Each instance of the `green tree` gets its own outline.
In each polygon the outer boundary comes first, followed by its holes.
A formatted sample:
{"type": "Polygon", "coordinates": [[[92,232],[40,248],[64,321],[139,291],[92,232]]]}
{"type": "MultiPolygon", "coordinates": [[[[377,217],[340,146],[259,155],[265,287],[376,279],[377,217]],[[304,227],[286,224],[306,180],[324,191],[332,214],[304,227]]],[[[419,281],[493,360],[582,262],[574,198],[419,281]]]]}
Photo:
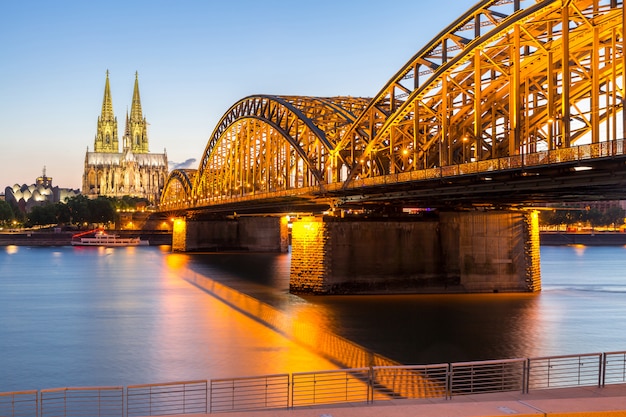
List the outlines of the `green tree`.
{"type": "Polygon", "coordinates": [[[70,215],[70,223],[81,224],[89,221],[89,199],[83,195],[79,195],[67,200],[66,204],[67,204],[70,215]]]}
{"type": "Polygon", "coordinates": [[[59,202],[54,205],[56,206],[57,224],[61,224],[64,223],[69,224],[71,219],[71,214],[69,206],[65,203],[59,202]]]}
{"type": "Polygon", "coordinates": [[[136,210],[140,204],[141,205],[145,206],[149,205],[149,201],[141,198],[128,196],[123,196],[120,198],[115,198],[111,200],[116,210],[124,211],[129,210],[136,210]]]}
{"type": "Polygon", "coordinates": [[[44,225],[57,224],[57,212],[56,205],[51,203],[33,207],[27,216],[27,225],[44,225]]]}
{"type": "Polygon", "coordinates": [[[107,223],[115,221],[116,212],[112,201],[105,197],[99,197],[94,200],[89,200],[88,204],[89,216],[89,222],[94,223],[107,223]]]}
{"type": "Polygon", "coordinates": [[[620,207],[611,207],[604,213],[603,218],[603,224],[607,226],[619,227],[624,224],[625,210],[620,207]]]}
{"type": "Polygon", "coordinates": [[[582,217],[582,221],[589,223],[592,227],[596,227],[604,225],[604,216],[602,212],[595,208],[593,208],[581,213],[584,213],[582,217]]]}
{"type": "Polygon", "coordinates": [[[10,204],[3,200],[0,200],[0,224],[4,223],[8,223],[12,221],[15,217],[12,209],[10,205],[10,204]]]}

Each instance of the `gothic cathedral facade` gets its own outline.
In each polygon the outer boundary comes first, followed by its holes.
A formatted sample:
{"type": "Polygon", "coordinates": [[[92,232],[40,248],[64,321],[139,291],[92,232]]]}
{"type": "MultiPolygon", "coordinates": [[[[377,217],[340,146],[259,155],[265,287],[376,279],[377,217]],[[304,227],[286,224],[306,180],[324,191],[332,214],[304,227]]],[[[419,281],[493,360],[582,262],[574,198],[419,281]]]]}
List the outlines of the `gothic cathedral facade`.
{"type": "Polygon", "coordinates": [[[135,81],[130,114],[127,110],[124,134],[122,138],[122,152],[119,151],[119,145],[117,119],[114,115],[109,82],[109,74],[107,70],[106,77],[104,95],[101,114],[98,119],[93,153],[87,147],[82,184],[82,194],[92,198],[100,196],[118,197],[127,196],[145,198],[152,204],[158,204],[161,193],[168,175],[168,167],[167,154],[149,153],[147,123],[143,116],[140,98],[137,72],[135,76],[135,81]]]}

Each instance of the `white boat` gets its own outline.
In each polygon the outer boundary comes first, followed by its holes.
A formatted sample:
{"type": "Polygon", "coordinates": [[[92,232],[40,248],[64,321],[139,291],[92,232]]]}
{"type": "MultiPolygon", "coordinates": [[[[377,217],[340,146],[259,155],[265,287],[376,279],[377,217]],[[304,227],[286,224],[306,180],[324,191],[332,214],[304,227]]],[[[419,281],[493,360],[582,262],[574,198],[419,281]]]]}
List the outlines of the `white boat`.
{"type": "Polygon", "coordinates": [[[142,246],[149,245],[149,240],[142,240],[138,237],[121,237],[118,235],[107,234],[101,231],[96,232],[90,231],[88,232],[84,232],[73,236],[71,244],[75,246],[102,246],[113,247],[136,246],[142,246]]]}

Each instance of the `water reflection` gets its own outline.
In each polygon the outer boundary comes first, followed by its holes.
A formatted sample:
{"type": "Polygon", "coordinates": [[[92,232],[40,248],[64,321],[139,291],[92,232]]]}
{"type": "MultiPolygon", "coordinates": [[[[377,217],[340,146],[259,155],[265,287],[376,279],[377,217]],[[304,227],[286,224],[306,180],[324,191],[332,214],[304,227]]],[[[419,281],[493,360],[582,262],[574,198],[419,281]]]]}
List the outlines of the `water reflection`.
{"type": "MultiPolygon", "coordinates": [[[[626,302],[626,282],[622,276],[626,265],[626,250],[620,247],[545,247],[541,252],[543,291],[537,294],[517,294],[338,296],[297,297],[288,294],[288,269],[274,268],[270,265],[282,256],[267,257],[265,268],[256,267],[258,278],[245,268],[248,254],[224,254],[219,256],[200,254],[190,255],[189,267],[226,285],[261,300],[286,313],[295,314],[301,308],[302,316],[331,332],[392,360],[407,364],[420,364],[570,354],[585,352],[621,350],[626,343],[626,302]],[[284,275],[275,281],[284,284],[280,287],[265,285],[264,270],[272,270],[284,275]],[[571,289],[587,292],[583,298],[571,289]]],[[[257,256],[256,263],[262,265],[261,256],[257,256]]]]}
{"type": "MultiPolygon", "coordinates": [[[[256,280],[251,272],[242,273],[247,255],[230,254],[215,262],[213,257],[200,254],[190,255],[190,268],[242,292],[264,301],[288,315],[295,323],[309,323],[312,328],[321,328],[383,357],[405,364],[423,364],[471,360],[506,358],[533,355],[538,352],[532,336],[542,327],[541,314],[537,308],[540,294],[407,295],[311,296],[298,297],[288,294],[288,270],[268,267],[264,268],[277,270],[285,276],[276,280],[284,286],[277,288],[263,285],[263,278],[256,280]],[[230,277],[236,269],[238,277],[249,277],[237,280],[230,277]]],[[[319,342],[313,339],[310,343],[315,346],[319,342]]]]}
{"type": "Polygon", "coordinates": [[[0,315],[5,318],[0,323],[0,370],[0,392],[66,386],[122,385],[295,372],[335,368],[334,364],[201,291],[182,279],[182,272],[188,260],[185,256],[165,254],[154,248],[113,248],[109,250],[94,248],[21,248],[15,253],[0,252],[0,315]]]}
{"type": "Polygon", "coordinates": [[[301,297],[288,294],[289,256],[260,254],[173,254],[162,248],[48,248],[8,247],[0,252],[0,359],[0,391],[47,388],[65,386],[119,385],[297,372],[360,366],[386,360],[408,364],[420,364],[623,350],[626,343],[626,282],[622,273],[626,267],[626,248],[542,248],[543,292],[534,294],[422,295],[301,297]]]}
{"type": "Polygon", "coordinates": [[[573,248],[574,252],[577,257],[583,257],[585,253],[587,246],[580,244],[570,246],[573,248]]]}
{"type": "Polygon", "coordinates": [[[307,315],[307,308],[294,307],[285,312],[274,308],[254,298],[226,286],[201,274],[188,270],[183,272],[185,279],[193,283],[238,311],[294,341],[310,349],[316,353],[330,360],[337,365],[347,368],[355,368],[376,364],[381,365],[385,364],[392,365],[397,363],[372,352],[331,332],[318,320],[324,316],[314,315],[307,315]]]}

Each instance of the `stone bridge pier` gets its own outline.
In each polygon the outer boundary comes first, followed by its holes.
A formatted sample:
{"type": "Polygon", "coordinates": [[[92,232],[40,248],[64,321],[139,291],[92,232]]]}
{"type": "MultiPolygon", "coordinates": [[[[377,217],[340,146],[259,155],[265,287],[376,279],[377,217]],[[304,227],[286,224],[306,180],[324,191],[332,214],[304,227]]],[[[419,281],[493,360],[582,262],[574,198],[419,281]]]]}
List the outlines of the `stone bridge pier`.
{"type": "MultiPolygon", "coordinates": [[[[470,293],[487,292],[533,292],[541,290],[539,247],[538,217],[536,211],[460,211],[456,212],[441,212],[431,217],[382,218],[372,219],[324,217],[304,217],[293,221],[291,231],[291,251],[290,292],[308,294],[441,293],[448,292],[470,293]]],[[[237,250],[263,252],[287,252],[289,248],[289,230],[287,217],[257,216],[244,216],[209,220],[175,219],[172,243],[173,251],[212,251],[237,250]]]]}
{"type": "Polygon", "coordinates": [[[409,219],[365,220],[313,217],[300,219],[293,223],[290,291],[294,293],[333,294],[462,292],[466,293],[489,292],[534,292],[540,290],[539,236],[537,211],[464,211],[460,212],[440,212],[437,218],[419,221],[409,219]]]}
{"type": "Polygon", "coordinates": [[[174,219],[172,242],[172,251],[224,251],[228,250],[262,252],[288,252],[289,242],[288,221],[286,217],[268,216],[232,216],[228,218],[203,220],[182,218],[174,219]]]}

